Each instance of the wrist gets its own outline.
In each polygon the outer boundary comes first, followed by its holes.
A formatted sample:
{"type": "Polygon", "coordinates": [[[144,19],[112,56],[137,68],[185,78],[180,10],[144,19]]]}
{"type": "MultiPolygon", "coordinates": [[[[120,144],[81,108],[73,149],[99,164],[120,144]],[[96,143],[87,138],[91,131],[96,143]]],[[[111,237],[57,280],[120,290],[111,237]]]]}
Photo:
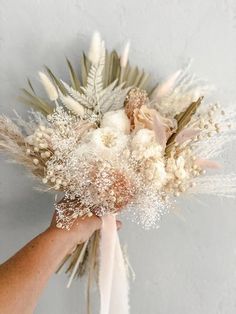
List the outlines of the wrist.
{"type": "Polygon", "coordinates": [[[69,230],[62,229],[52,226],[51,226],[43,232],[48,236],[48,238],[58,243],[60,246],[65,252],[65,254],[71,254],[76,246],[77,245],[76,240],[73,233],[69,230]]]}

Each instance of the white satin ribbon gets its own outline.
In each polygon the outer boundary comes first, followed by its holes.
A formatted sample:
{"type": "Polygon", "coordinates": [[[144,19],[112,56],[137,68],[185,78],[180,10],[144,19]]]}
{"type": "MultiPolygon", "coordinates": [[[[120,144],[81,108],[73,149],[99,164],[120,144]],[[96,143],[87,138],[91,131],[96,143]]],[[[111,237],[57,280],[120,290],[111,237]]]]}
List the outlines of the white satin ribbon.
{"type": "Polygon", "coordinates": [[[129,288],[125,264],[123,256],[117,231],[116,223],[116,219],[115,215],[109,215],[102,218],[101,238],[100,249],[100,261],[99,278],[100,300],[100,314],[129,314],[129,303],[128,296],[129,288]]]}

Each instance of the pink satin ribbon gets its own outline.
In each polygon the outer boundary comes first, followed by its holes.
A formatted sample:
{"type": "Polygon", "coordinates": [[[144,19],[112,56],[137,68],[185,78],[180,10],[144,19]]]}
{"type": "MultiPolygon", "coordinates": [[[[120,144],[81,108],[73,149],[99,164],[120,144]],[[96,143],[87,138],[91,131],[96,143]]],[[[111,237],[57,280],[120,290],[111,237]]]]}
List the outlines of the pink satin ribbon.
{"type": "Polygon", "coordinates": [[[117,231],[116,223],[116,219],[115,215],[109,215],[102,218],[101,238],[100,249],[100,261],[99,278],[100,300],[100,314],[129,314],[129,303],[128,296],[129,288],[125,264],[123,256],[117,231]]]}

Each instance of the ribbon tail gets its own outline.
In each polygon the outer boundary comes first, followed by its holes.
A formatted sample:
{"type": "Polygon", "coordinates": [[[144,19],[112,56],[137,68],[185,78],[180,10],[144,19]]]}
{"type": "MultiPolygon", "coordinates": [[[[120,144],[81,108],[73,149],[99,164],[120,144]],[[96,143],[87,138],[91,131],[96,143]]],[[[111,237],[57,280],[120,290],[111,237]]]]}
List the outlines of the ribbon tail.
{"type": "Polygon", "coordinates": [[[110,313],[115,314],[129,314],[129,285],[127,273],[127,268],[124,259],[122,250],[120,244],[118,233],[116,235],[116,242],[114,262],[112,287],[110,305],[110,313]]]}
{"type": "Polygon", "coordinates": [[[128,290],[129,292],[128,282],[125,264],[124,260],[116,227],[116,220],[115,215],[110,215],[102,218],[103,222],[101,230],[100,255],[99,283],[100,295],[100,314],[129,314],[128,290]]]}

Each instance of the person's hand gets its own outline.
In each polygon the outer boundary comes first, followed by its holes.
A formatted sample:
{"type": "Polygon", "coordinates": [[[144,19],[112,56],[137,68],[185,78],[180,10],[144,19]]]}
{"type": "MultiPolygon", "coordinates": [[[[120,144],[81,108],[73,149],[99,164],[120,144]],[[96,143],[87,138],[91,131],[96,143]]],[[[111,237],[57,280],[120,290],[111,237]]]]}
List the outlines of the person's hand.
{"type": "Polygon", "coordinates": [[[96,230],[99,230],[102,224],[102,220],[96,216],[94,215],[90,217],[80,217],[76,219],[73,223],[73,224],[69,230],[61,229],[56,226],[56,211],[53,216],[49,230],[51,230],[55,232],[56,233],[64,233],[64,236],[69,239],[68,240],[70,244],[70,251],[73,251],[76,246],[88,240],[96,230]]]}
{"type": "MultiPolygon", "coordinates": [[[[70,230],[60,229],[56,227],[56,213],[55,211],[49,229],[49,230],[56,233],[64,233],[65,238],[68,238],[69,246],[69,253],[73,252],[77,245],[82,243],[86,241],[92,236],[95,231],[100,229],[102,225],[102,219],[94,215],[90,217],[86,216],[87,217],[80,217],[75,220],[70,230]]],[[[118,231],[120,229],[122,225],[121,221],[117,220],[117,227],[118,231]]]]}

